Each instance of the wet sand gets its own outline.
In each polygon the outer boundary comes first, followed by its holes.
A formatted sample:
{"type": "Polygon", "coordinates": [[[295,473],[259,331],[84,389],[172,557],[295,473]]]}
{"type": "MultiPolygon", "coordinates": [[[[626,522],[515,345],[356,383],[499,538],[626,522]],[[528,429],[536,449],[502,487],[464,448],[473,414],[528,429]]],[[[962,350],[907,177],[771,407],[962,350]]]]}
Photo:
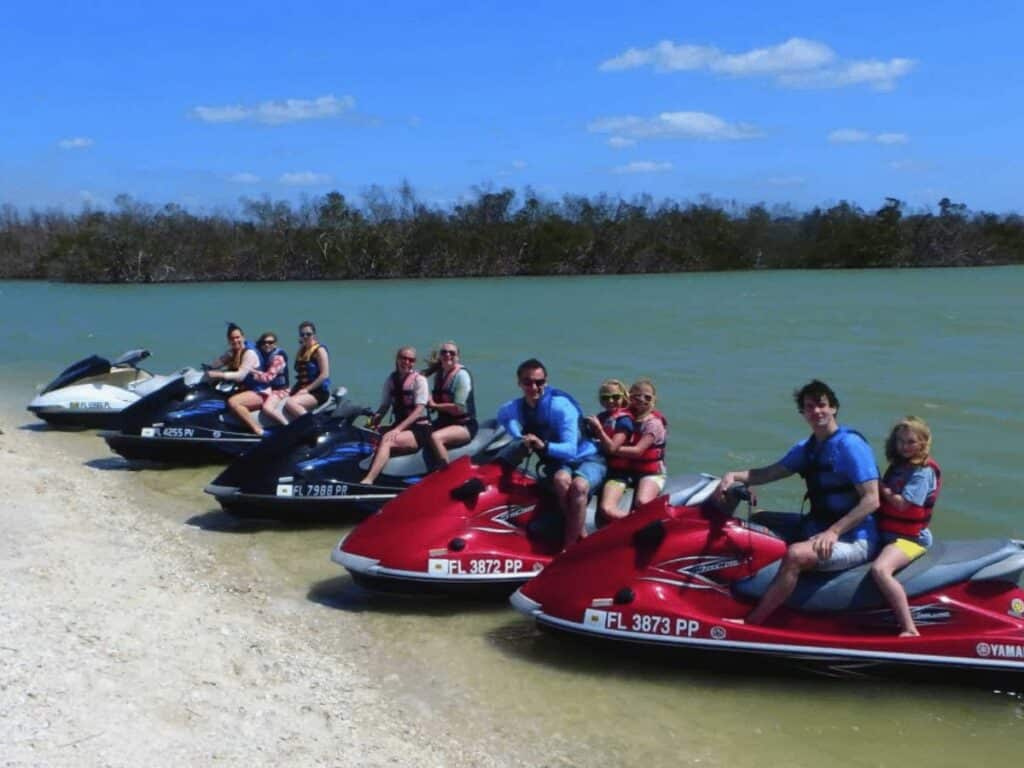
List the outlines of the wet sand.
{"type": "Polygon", "coordinates": [[[0,541],[0,571],[5,594],[0,604],[0,741],[5,765],[102,765],[263,764],[384,766],[535,765],[539,762],[514,751],[512,740],[465,732],[439,712],[389,696],[387,680],[368,673],[374,645],[361,630],[359,616],[281,598],[256,570],[243,575],[219,565],[212,533],[182,526],[152,509],[152,494],[142,493],[134,473],[111,472],[81,459],[82,437],[24,428],[29,419],[8,409],[0,411],[4,537],[0,541]]]}

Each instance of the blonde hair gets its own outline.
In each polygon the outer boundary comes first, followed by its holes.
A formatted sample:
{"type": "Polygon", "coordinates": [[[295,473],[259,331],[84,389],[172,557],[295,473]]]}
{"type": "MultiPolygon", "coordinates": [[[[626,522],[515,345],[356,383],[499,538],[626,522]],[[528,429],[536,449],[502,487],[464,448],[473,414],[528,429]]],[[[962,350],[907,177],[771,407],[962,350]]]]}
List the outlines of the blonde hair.
{"type": "Polygon", "coordinates": [[[905,429],[916,437],[920,444],[918,454],[909,460],[912,464],[924,464],[931,454],[932,446],[932,437],[930,429],[925,421],[915,416],[906,416],[898,421],[892,428],[885,445],[885,453],[889,463],[896,463],[904,460],[899,451],[898,441],[900,432],[905,429]]]}
{"type": "Polygon", "coordinates": [[[630,387],[630,392],[637,389],[642,386],[646,386],[650,388],[656,400],[657,395],[657,391],[653,382],[648,378],[640,378],[633,383],[630,387]]]}
{"type": "Polygon", "coordinates": [[[624,401],[628,396],[627,389],[621,380],[614,378],[610,378],[601,382],[598,392],[599,398],[602,392],[609,391],[607,392],[617,391],[624,401]]]}

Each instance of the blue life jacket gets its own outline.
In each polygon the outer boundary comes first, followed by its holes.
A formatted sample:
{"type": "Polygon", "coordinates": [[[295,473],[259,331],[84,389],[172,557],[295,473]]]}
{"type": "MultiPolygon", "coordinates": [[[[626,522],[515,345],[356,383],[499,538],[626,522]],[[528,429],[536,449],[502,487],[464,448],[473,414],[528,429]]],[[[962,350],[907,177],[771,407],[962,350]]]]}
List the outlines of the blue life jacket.
{"type": "MultiPolygon", "coordinates": [[[[302,387],[316,380],[320,373],[320,367],[315,356],[317,351],[321,348],[327,353],[327,346],[317,343],[304,352],[300,350],[294,364],[298,386],[302,387]]],[[[330,379],[326,377],[317,388],[330,391],[330,379]]]]}
{"type": "Polygon", "coordinates": [[[275,355],[279,355],[284,359],[285,365],[274,379],[266,383],[258,381],[250,374],[245,379],[243,383],[246,388],[256,391],[262,391],[268,389],[287,389],[289,385],[289,373],[287,363],[287,355],[281,348],[275,348],[267,353],[262,349],[256,349],[260,361],[259,369],[264,372],[270,370],[271,360],[275,355]]]}
{"type": "Polygon", "coordinates": [[[526,408],[525,398],[519,398],[516,402],[518,417],[524,434],[533,434],[547,441],[554,436],[552,432],[551,411],[553,397],[558,396],[568,399],[576,409],[578,422],[577,456],[589,454],[585,447],[589,444],[594,450],[589,453],[596,453],[596,447],[592,439],[587,436],[583,426],[583,409],[571,394],[553,387],[547,387],[534,408],[526,408]]]}
{"type": "Polygon", "coordinates": [[[826,447],[840,435],[851,434],[868,443],[861,433],[845,427],[840,428],[823,442],[819,443],[813,435],[806,442],[803,449],[805,467],[800,473],[807,485],[806,498],[810,503],[810,516],[815,523],[823,527],[827,527],[850,511],[860,500],[854,483],[843,474],[835,470],[829,458],[826,447]]]}

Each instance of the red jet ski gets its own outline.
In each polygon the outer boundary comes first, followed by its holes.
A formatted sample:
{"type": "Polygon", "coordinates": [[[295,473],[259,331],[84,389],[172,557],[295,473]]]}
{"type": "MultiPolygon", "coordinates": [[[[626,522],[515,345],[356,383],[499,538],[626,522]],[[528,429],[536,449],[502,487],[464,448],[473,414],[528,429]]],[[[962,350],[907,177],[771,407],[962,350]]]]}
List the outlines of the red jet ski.
{"type": "MultiPolygon", "coordinates": [[[[563,548],[563,521],[557,502],[532,472],[496,461],[476,466],[465,456],[401,493],[353,530],[333,551],[332,559],[350,571],[356,584],[383,591],[494,594],[507,595],[541,571],[563,548]]],[[[675,491],[679,497],[713,492],[718,479],[708,476],[690,475],[669,478],[665,492],[675,491]]],[[[588,528],[594,529],[594,502],[588,512],[588,528]]],[[[629,493],[622,502],[629,504],[629,493]]]]}
{"type": "Polygon", "coordinates": [[[897,574],[908,595],[920,638],[898,638],[898,622],[870,576],[870,563],[840,573],[804,573],[793,596],[761,626],[731,622],[746,615],[771,582],[787,547],[787,535],[799,526],[799,515],[761,512],[748,521],[734,516],[712,497],[697,505],[674,496],[657,498],[620,523],[600,531],[571,548],[512,596],[511,604],[546,628],[613,642],[664,648],[734,665],[743,658],[771,657],[832,675],[901,674],[990,684],[1000,689],[1024,683],[1024,592],[1017,583],[1024,566],[1024,541],[1005,539],[936,542],[924,555],[897,574]]]}

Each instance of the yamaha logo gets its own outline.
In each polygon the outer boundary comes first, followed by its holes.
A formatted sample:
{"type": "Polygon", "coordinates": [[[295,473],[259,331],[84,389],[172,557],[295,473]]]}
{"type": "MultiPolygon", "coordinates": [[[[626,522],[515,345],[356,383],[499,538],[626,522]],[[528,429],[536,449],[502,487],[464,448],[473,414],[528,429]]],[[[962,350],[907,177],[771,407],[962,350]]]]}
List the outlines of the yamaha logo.
{"type": "Polygon", "coordinates": [[[722,640],[726,639],[727,635],[726,628],[719,626],[713,626],[710,630],[710,635],[712,639],[718,640],[722,640]]]}
{"type": "Polygon", "coordinates": [[[989,644],[984,642],[979,642],[976,646],[976,652],[978,656],[983,657],[989,657],[991,654],[991,648],[989,644]]]}

